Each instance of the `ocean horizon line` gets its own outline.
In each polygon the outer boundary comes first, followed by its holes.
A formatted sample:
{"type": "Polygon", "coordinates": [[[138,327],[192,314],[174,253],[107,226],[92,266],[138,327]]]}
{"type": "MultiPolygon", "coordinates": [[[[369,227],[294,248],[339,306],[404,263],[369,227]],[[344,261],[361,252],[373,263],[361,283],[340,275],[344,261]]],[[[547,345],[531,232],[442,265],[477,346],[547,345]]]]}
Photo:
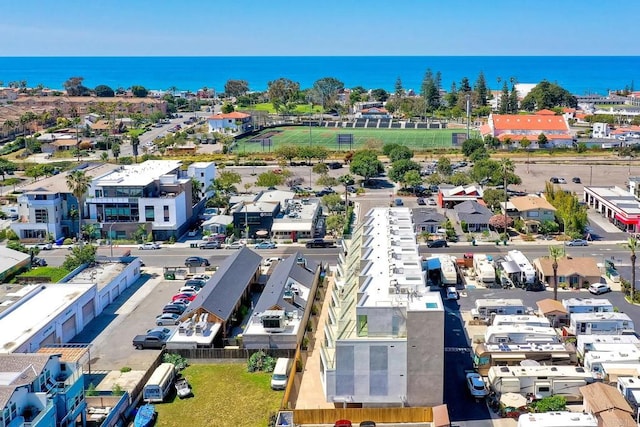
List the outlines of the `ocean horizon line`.
{"type": "Polygon", "coordinates": [[[15,56],[17,55],[6,56],[0,55],[0,58],[10,59],[14,58],[18,59],[31,58],[332,58],[336,57],[351,58],[548,58],[635,58],[640,57],[640,55],[617,55],[613,54],[595,55],[564,54],[530,55],[443,55],[395,55],[391,54],[377,55],[341,55],[336,55],[27,55],[15,56]]]}

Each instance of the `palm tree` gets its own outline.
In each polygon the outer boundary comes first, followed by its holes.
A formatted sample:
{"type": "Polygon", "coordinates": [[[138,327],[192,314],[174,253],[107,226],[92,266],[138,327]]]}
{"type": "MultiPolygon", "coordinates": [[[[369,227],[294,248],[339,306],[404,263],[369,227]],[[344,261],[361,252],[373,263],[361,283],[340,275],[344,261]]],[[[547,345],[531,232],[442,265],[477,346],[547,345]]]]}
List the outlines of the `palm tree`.
{"type": "Polygon", "coordinates": [[[67,175],[66,181],[68,189],[77,200],[78,202],[78,219],[79,223],[78,234],[78,241],[81,241],[82,229],[82,216],[84,199],[92,179],[84,173],[86,172],[76,170],[67,175]]]}
{"type": "Polygon", "coordinates": [[[341,175],[338,179],[339,182],[344,186],[345,190],[345,216],[348,215],[348,209],[349,205],[348,200],[348,187],[354,184],[355,181],[352,175],[348,174],[344,174],[346,175],[341,175]]]}
{"type": "Polygon", "coordinates": [[[558,265],[558,261],[564,254],[564,249],[559,246],[549,246],[549,255],[553,262],[552,265],[554,280],[554,300],[558,301],[558,279],[557,275],[558,265]]]}
{"type": "Polygon", "coordinates": [[[631,279],[630,294],[631,302],[633,305],[635,294],[636,276],[636,272],[635,268],[636,264],[636,249],[638,249],[638,239],[635,237],[629,237],[627,243],[627,247],[630,251],[631,255],[630,256],[632,270],[631,271],[631,279]]]}

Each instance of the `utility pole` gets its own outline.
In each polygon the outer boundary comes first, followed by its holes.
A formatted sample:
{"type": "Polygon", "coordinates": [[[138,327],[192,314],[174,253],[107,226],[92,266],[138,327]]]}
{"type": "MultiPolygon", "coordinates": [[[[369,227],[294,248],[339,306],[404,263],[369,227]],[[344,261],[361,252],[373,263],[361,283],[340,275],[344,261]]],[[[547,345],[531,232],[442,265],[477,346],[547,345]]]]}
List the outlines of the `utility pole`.
{"type": "Polygon", "coordinates": [[[504,162],[503,167],[503,176],[504,198],[504,241],[505,245],[508,238],[507,229],[508,220],[507,215],[507,205],[508,201],[507,184],[507,170],[506,166],[507,166],[506,162],[504,162]]]}
{"type": "Polygon", "coordinates": [[[466,136],[468,141],[470,138],[470,95],[468,92],[465,96],[466,102],[466,106],[467,126],[467,134],[466,136]]]}

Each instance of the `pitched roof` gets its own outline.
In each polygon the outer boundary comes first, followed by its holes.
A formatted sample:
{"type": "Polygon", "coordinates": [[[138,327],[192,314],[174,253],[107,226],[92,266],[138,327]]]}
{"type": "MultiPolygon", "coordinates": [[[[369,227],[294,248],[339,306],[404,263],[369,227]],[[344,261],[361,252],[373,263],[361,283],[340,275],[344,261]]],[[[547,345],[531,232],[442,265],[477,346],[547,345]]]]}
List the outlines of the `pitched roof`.
{"type": "Polygon", "coordinates": [[[47,355],[32,353],[13,353],[9,354],[0,354],[0,408],[4,408],[17,387],[30,384],[41,374],[52,355],[47,355]]]}
{"type": "MultiPolygon", "coordinates": [[[[597,259],[592,257],[562,257],[557,260],[558,265],[557,272],[558,276],[566,277],[575,275],[583,277],[589,277],[600,276],[601,274],[600,270],[597,265],[597,259]]],[[[542,257],[537,259],[537,261],[544,275],[547,276],[553,275],[553,260],[549,257],[542,257]]]]}
{"type": "Polygon", "coordinates": [[[501,130],[523,130],[546,131],[561,131],[569,133],[569,128],[563,116],[551,116],[531,114],[529,115],[498,115],[494,114],[490,116],[493,123],[493,127],[496,131],[501,130]]]}
{"type": "Polygon", "coordinates": [[[596,382],[579,388],[583,396],[586,405],[594,415],[600,415],[601,412],[613,409],[618,409],[630,413],[634,412],[622,395],[618,392],[616,388],[599,382],[596,382]]]}
{"type": "MultiPolygon", "coordinates": [[[[320,265],[315,261],[304,257],[302,253],[297,252],[277,264],[268,280],[262,293],[254,309],[255,313],[273,309],[276,305],[286,311],[292,311],[299,308],[284,300],[285,286],[290,278],[301,285],[311,289],[316,271],[320,265]],[[298,264],[298,258],[304,258],[307,267],[298,264]]],[[[305,300],[305,307],[307,302],[305,300]]]]}
{"type": "Polygon", "coordinates": [[[543,109],[538,111],[534,114],[538,115],[551,116],[553,116],[557,114],[553,111],[548,109],[543,109]]]}
{"type": "Polygon", "coordinates": [[[242,112],[234,111],[235,112],[227,113],[219,113],[209,117],[207,118],[210,120],[235,119],[242,119],[250,117],[250,115],[242,112]]]}
{"type": "Polygon", "coordinates": [[[513,197],[508,200],[514,207],[516,209],[521,212],[526,211],[537,209],[543,209],[547,210],[556,211],[556,208],[551,205],[546,199],[536,196],[529,195],[523,196],[513,197]]]}
{"type": "Polygon", "coordinates": [[[558,312],[562,314],[568,314],[567,310],[561,302],[550,298],[546,298],[537,302],[538,309],[544,316],[551,313],[558,312]]]}
{"type": "Polygon", "coordinates": [[[262,257],[245,246],[224,260],[216,272],[191,303],[182,317],[187,318],[200,308],[216,316],[224,321],[229,319],[245,291],[252,281],[254,276],[260,265],[262,257]]]}
{"type": "Polygon", "coordinates": [[[485,206],[474,200],[467,200],[453,207],[459,220],[464,221],[469,224],[486,224],[493,215],[492,211],[485,206]]]}
{"type": "Polygon", "coordinates": [[[413,210],[414,224],[422,224],[428,222],[436,223],[438,224],[443,223],[446,219],[446,217],[434,208],[414,208],[413,210]]]}
{"type": "Polygon", "coordinates": [[[631,426],[636,425],[635,421],[630,413],[619,409],[614,409],[602,412],[597,415],[601,422],[598,425],[602,427],[610,427],[631,426]]]}

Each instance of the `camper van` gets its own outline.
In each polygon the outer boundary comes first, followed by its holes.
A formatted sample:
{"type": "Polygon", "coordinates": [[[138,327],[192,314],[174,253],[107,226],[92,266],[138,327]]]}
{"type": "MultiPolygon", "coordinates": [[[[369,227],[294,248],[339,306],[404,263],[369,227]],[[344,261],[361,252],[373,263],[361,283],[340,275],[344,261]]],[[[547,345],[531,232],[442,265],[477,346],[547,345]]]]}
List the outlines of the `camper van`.
{"type": "Polygon", "coordinates": [[[508,277],[512,281],[520,286],[524,286],[530,284],[535,284],[536,271],[526,256],[521,252],[517,250],[510,250],[504,258],[504,260],[501,264],[502,269],[508,277]]]}
{"type": "Polygon", "coordinates": [[[564,396],[568,402],[577,402],[583,400],[579,388],[589,384],[595,381],[595,377],[582,367],[568,366],[494,366],[489,369],[488,378],[491,389],[497,393],[505,393],[510,392],[533,396],[537,399],[554,395],[564,396]]]}
{"type": "Polygon", "coordinates": [[[456,266],[456,262],[455,258],[448,255],[441,255],[437,257],[440,259],[441,279],[441,283],[445,286],[450,285],[456,285],[458,280],[456,266]]]}
{"type": "Polygon", "coordinates": [[[146,384],[143,390],[143,400],[146,402],[162,402],[170,392],[176,374],[175,365],[171,363],[162,363],[155,370],[146,384]]]}
{"type": "Polygon", "coordinates": [[[471,314],[474,320],[485,320],[490,319],[492,315],[504,314],[505,315],[511,314],[516,315],[521,315],[526,314],[526,307],[521,299],[478,299],[475,303],[475,308],[471,310],[471,314]]]}
{"type": "Polygon", "coordinates": [[[271,384],[271,388],[274,390],[285,390],[288,379],[291,362],[291,359],[287,358],[278,358],[272,375],[271,384]]]}

